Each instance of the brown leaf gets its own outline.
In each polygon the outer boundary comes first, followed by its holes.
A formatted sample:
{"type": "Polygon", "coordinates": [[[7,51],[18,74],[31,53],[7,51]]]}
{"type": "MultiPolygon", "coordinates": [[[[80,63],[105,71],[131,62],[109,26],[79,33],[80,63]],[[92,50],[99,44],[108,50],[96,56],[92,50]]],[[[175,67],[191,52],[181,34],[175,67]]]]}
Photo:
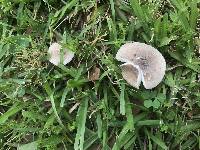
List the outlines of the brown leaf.
{"type": "Polygon", "coordinates": [[[89,78],[88,76],[89,80],[90,81],[94,81],[99,79],[100,73],[100,69],[96,67],[90,71],[89,74],[89,78]]]}
{"type": "Polygon", "coordinates": [[[31,34],[33,30],[32,31],[32,27],[28,26],[30,27],[27,27],[26,32],[26,34],[31,34]]]}
{"type": "Polygon", "coordinates": [[[191,111],[187,113],[188,117],[192,118],[193,116],[193,112],[191,111]]]}

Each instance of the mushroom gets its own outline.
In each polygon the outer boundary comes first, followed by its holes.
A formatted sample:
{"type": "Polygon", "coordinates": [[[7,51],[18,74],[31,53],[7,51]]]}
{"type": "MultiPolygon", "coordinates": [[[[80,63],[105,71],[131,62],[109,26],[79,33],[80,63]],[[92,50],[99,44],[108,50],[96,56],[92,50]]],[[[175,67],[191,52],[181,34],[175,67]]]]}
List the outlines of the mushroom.
{"type": "Polygon", "coordinates": [[[116,55],[116,59],[119,61],[124,62],[124,63],[125,64],[121,65],[123,78],[131,85],[134,87],[139,88],[139,86],[141,82],[142,81],[145,88],[147,89],[151,89],[157,86],[162,80],[165,74],[166,67],[166,63],[164,58],[160,52],[158,50],[151,46],[144,43],[134,42],[132,43],[127,43],[121,46],[116,55]]]}
{"type": "MultiPolygon", "coordinates": [[[[56,43],[52,43],[49,48],[48,52],[50,56],[49,61],[53,64],[57,66],[60,62],[61,60],[61,54],[60,56],[61,51],[60,51],[62,47],[60,44],[56,43]]],[[[64,57],[63,55],[63,64],[65,65],[71,61],[74,56],[74,52],[71,51],[65,48],[63,50],[64,57]]]]}

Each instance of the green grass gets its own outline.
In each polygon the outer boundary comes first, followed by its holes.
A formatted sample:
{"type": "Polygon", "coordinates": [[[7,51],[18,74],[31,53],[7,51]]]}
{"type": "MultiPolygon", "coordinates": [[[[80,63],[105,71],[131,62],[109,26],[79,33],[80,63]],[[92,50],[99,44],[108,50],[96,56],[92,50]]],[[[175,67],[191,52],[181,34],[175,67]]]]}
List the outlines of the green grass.
{"type": "Polygon", "coordinates": [[[50,150],[69,149],[83,150],[102,149],[106,150],[159,149],[180,149],[184,150],[193,149],[200,149],[200,84],[199,80],[200,66],[199,52],[200,42],[199,38],[200,28],[200,0],[194,0],[81,0],[42,0],[18,0],[14,1],[0,0],[0,7],[0,136],[0,149],[4,150],[11,149],[27,150],[44,149],[50,150]],[[167,71],[163,83],[151,90],[146,90],[142,87],[138,90],[128,85],[122,78],[118,62],[115,58],[116,53],[120,46],[127,41],[135,41],[147,43],[159,49],[167,61],[167,71]],[[61,41],[63,45],[75,52],[74,60],[65,66],[53,66],[48,60],[47,50],[51,42],[61,41]],[[100,75],[98,80],[93,82],[88,79],[88,74],[96,68],[100,68],[100,75]]]}

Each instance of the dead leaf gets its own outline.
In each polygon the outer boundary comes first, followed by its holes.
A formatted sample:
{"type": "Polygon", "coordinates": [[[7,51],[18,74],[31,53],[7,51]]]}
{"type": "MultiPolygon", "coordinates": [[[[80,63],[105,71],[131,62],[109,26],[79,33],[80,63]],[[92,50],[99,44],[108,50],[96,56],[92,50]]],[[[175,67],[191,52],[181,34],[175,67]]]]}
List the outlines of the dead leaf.
{"type": "Polygon", "coordinates": [[[26,34],[31,34],[33,30],[32,27],[28,26],[30,27],[27,27],[26,32],[26,34]]]}
{"type": "Polygon", "coordinates": [[[193,116],[193,112],[191,111],[187,113],[188,117],[192,118],[193,116]]]}
{"type": "Polygon", "coordinates": [[[96,67],[91,71],[89,73],[89,78],[88,76],[89,80],[90,81],[94,81],[99,79],[100,73],[100,69],[96,67]]]}

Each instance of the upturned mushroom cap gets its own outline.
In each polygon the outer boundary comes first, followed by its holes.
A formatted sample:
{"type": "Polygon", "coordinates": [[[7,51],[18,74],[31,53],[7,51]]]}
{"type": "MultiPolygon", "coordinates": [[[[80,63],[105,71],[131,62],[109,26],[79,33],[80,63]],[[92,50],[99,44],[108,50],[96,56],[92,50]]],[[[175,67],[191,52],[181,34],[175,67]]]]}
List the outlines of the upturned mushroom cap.
{"type": "MultiPolygon", "coordinates": [[[[147,89],[151,89],[157,86],[162,80],[165,74],[166,67],[166,63],[164,58],[160,52],[158,50],[151,46],[146,44],[137,42],[132,42],[134,43],[129,43],[122,45],[116,55],[116,59],[122,62],[133,64],[135,65],[133,66],[137,66],[138,72],[142,72],[141,73],[137,74],[140,76],[141,74],[141,79],[145,88],[147,89]]],[[[134,77],[135,75],[134,73],[134,76],[132,71],[131,75],[129,72],[129,76],[133,75],[134,77]]]]}
{"type": "MultiPolygon", "coordinates": [[[[60,62],[61,60],[61,54],[60,56],[61,52],[61,48],[62,48],[60,44],[56,43],[52,43],[49,48],[48,52],[50,56],[50,57],[49,61],[53,64],[57,66],[60,62]]],[[[74,56],[74,52],[71,51],[65,48],[64,50],[63,48],[63,55],[64,53],[63,60],[63,64],[65,65],[71,61],[74,56]]]]}
{"type": "Polygon", "coordinates": [[[129,63],[125,63],[120,66],[122,71],[122,75],[125,80],[132,86],[138,89],[139,89],[139,87],[141,83],[141,76],[139,71],[133,64],[129,63]]]}

